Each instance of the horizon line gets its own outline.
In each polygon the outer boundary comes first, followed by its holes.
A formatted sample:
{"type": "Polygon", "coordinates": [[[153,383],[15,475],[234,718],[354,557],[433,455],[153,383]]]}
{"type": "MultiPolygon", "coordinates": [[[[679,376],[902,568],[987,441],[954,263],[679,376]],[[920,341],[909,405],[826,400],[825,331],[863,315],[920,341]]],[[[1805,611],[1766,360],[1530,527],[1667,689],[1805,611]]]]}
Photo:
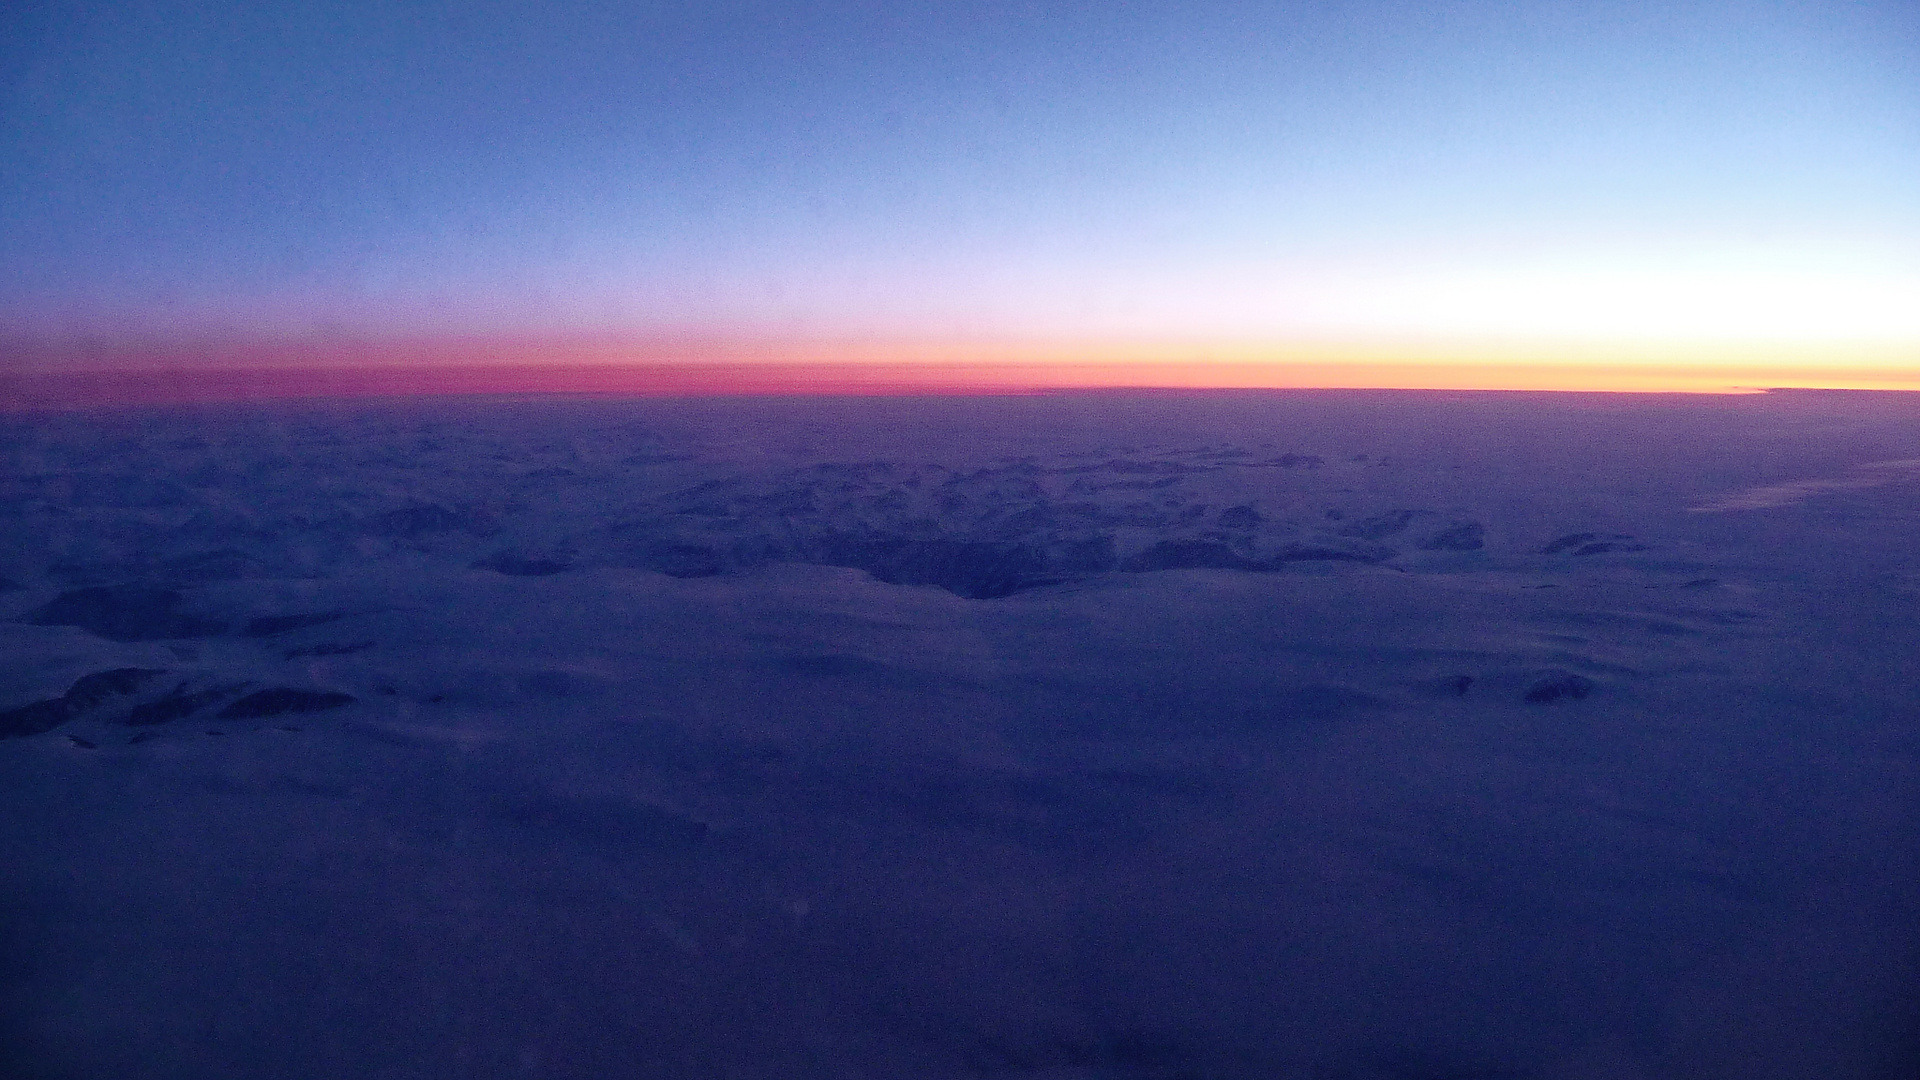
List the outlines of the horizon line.
{"type": "Polygon", "coordinates": [[[21,370],[0,373],[0,412],[39,412],[108,407],[341,398],[443,397],[501,395],[670,397],[813,396],[1008,396],[1097,391],[1363,390],[1687,394],[1747,394],[1786,389],[1920,392],[1920,370],[1913,367],[1814,367],[1810,365],[1564,361],[1558,363],[1406,361],[941,361],[725,361],[558,363],[364,363],[348,365],[188,365],[21,370]]]}

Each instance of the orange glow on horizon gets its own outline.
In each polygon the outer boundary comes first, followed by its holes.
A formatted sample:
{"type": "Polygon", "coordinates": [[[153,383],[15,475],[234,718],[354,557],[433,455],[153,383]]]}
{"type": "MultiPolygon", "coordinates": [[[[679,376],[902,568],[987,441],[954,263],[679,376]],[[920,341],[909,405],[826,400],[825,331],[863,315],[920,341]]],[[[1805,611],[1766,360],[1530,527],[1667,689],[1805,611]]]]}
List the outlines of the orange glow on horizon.
{"type": "Polygon", "coordinates": [[[1230,343],[1072,343],[844,341],[781,342],[682,338],[637,343],[612,339],[257,343],[89,350],[84,356],[48,349],[25,355],[0,377],[0,405],[11,410],[297,398],[498,394],[592,394],[640,396],[1006,394],[1112,389],[1348,389],[1736,393],[1783,387],[1920,391],[1920,348],[1843,349],[1817,355],[1806,349],[1731,347],[1663,350],[1644,345],[1582,346],[1496,342],[1414,346],[1330,344],[1281,347],[1230,343]]]}

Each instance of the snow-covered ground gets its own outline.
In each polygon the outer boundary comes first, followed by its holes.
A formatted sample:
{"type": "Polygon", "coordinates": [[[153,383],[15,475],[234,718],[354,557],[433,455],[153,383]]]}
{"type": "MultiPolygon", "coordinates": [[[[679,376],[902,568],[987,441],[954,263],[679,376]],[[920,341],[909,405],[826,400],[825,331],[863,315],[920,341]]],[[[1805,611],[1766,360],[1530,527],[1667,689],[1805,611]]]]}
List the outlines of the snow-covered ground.
{"type": "Polygon", "coordinates": [[[1920,1054],[1920,403],[1913,396],[1793,392],[1734,398],[1303,392],[919,399],[470,400],[13,415],[0,431],[0,1066],[21,1077],[834,1077],[1907,1078],[1920,1054]]]}

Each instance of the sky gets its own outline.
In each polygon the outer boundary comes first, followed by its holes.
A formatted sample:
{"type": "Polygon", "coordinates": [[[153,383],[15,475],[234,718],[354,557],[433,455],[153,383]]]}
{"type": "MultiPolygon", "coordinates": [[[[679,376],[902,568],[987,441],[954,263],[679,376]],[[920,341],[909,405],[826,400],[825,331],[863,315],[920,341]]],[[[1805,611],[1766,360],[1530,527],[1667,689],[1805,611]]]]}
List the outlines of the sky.
{"type": "Polygon", "coordinates": [[[1700,360],[1920,372],[1920,4],[1893,2],[1447,2],[755,3],[15,2],[0,17],[0,344],[20,367],[73,368],[154,356],[418,357],[425,341],[532,358],[978,358],[1322,362],[1480,356],[1512,363],[1700,360]]]}

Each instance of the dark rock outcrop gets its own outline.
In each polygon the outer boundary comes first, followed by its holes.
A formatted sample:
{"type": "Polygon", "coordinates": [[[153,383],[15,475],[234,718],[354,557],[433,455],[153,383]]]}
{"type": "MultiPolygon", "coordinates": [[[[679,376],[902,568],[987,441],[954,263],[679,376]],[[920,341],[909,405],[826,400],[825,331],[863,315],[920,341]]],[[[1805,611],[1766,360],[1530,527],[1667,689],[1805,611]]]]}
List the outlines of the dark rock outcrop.
{"type": "Polygon", "coordinates": [[[1599,539],[1598,534],[1588,532],[1569,534],[1552,541],[1540,549],[1541,554],[1551,555],[1558,554],[1583,546],[1599,539]]]}
{"type": "Polygon", "coordinates": [[[1603,541],[1584,545],[1573,551],[1573,555],[1577,557],[1613,552],[1631,552],[1647,550],[1645,545],[1634,543],[1624,543],[1616,541],[1603,541]]]}
{"type": "Polygon", "coordinates": [[[22,737],[44,733],[66,723],[71,716],[71,711],[64,699],[56,698],[36,702],[0,713],[0,738],[22,737]]]}
{"type": "Polygon", "coordinates": [[[1164,528],[1172,522],[1170,515],[1148,503],[1132,503],[1114,507],[1105,506],[1095,503],[1076,503],[1063,506],[1062,510],[1075,513],[1091,524],[1103,527],[1123,527],[1164,528]]]}
{"type": "Polygon", "coordinates": [[[1391,557],[1392,551],[1384,548],[1369,546],[1351,548],[1322,546],[1307,544],[1288,544],[1266,562],[1265,569],[1275,569],[1287,563],[1309,561],[1357,562],[1371,564],[1380,563],[1391,557]]]}
{"type": "Polygon", "coordinates": [[[862,569],[877,579],[891,584],[935,586],[969,599],[991,599],[1062,580],[1061,575],[1052,572],[1041,550],[1018,542],[890,537],[869,538],[829,537],[816,541],[807,553],[811,562],[862,569]]]}
{"type": "Polygon", "coordinates": [[[1251,506],[1243,504],[1230,507],[1220,512],[1217,518],[1218,525],[1223,528],[1234,529],[1245,529],[1257,526],[1266,519],[1251,506]]]}
{"type": "Polygon", "coordinates": [[[123,725],[138,727],[163,724],[189,716],[212,703],[233,693],[239,687],[229,686],[214,687],[190,693],[186,691],[184,683],[162,697],[134,706],[122,720],[123,725]]]}
{"type": "Polygon", "coordinates": [[[1415,517],[1414,511],[1399,510],[1377,515],[1353,523],[1340,530],[1340,535],[1370,541],[1376,541],[1405,530],[1415,517]]]}
{"type": "Polygon", "coordinates": [[[25,622],[43,626],[72,625],[109,640],[127,642],[213,636],[224,631],[227,624],[178,612],[183,596],[170,590],[140,586],[104,586],[69,590],[27,615],[25,622]]]}
{"type": "Polygon", "coordinates": [[[1480,523],[1471,521],[1456,524],[1421,541],[1418,545],[1420,549],[1430,551],[1463,551],[1478,550],[1484,547],[1484,528],[1480,523]]]}
{"type": "Polygon", "coordinates": [[[1171,569],[1228,569],[1255,572],[1274,572],[1291,563],[1321,561],[1379,563],[1392,554],[1382,549],[1337,547],[1294,543],[1266,555],[1243,555],[1223,541],[1202,539],[1161,541],[1124,561],[1119,569],[1130,572],[1147,572],[1171,569]]]}
{"type": "Polygon", "coordinates": [[[86,675],[77,680],[62,697],[44,700],[0,713],[0,738],[29,736],[52,730],[112,697],[133,693],[154,676],[163,673],[158,669],[120,668],[86,675]]]}
{"type": "Polygon", "coordinates": [[[642,546],[638,552],[637,565],[678,578],[693,578],[715,576],[723,571],[727,564],[721,552],[710,546],[690,542],[656,541],[642,546]]]}
{"type": "Polygon", "coordinates": [[[69,707],[76,713],[89,709],[112,697],[132,694],[154,677],[164,673],[164,669],[118,668],[86,675],[77,680],[67,692],[64,699],[69,707]]]}
{"type": "Polygon", "coordinates": [[[287,659],[341,655],[347,655],[367,650],[375,647],[376,643],[371,641],[350,643],[319,643],[311,646],[286,650],[282,655],[287,659]]]}
{"type": "Polygon", "coordinates": [[[1633,552],[1646,550],[1646,545],[1633,542],[1634,538],[1631,534],[1601,534],[1589,532],[1564,535],[1541,548],[1541,554],[1553,555],[1569,553],[1575,557],[1588,556],[1612,552],[1633,552]]]}
{"type": "Polygon", "coordinates": [[[1202,568],[1207,569],[1260,570],[1267,566],[1235,552],[1228,544],[1216,541],[1190,539],[1161,541],[1123,561],[1120,568],[1128,572],[1148,572],[1172,569],[1202,568]]]}
{"type": "Polygon", "coordinates": [[[257,617],[250,620],[243,631],[247,637],[272,637],[298,629],[330,623],[343,617],[343,613],[318,613],[257,617]]]}
{"type": "Polygon", "coordinates": [[[249,694],[222,708],[217,715],[219,719],[257,719],[291,713],[315,712],[341,707],[357,701],[352,695],[338,692],[304,690],[288,688],[271,688],[249,694]]]}
{"type": "Polygon", "coordinates": [[[502,552],[474,563],[473,568],[490,570],[507,576],[528,577],[550,576],[566,572],[570,567],[569,563],[553,559],[533,558],[502,552]]]}
{"type": "Polygon", "coordinates": [[[1098,534],[1091,536],[1067,537],[1054,540],[1046,545],[1043,559],[1050,570],[1065,574],[1093,574],[1109,572],[1117,567],[1118,559],[1114,538],[1109,534],[1098,534]]]}
{"type": "Polygon", "coordinates": [[[1595,685],[1591,680],[1579,675],[1567,672],[1555,672],[1544,677],[1532,684],[1524,694],[1524,700],[1530,703],[1543,704],[1570,698],[1576,700],[1584,699],[1594,691],[1595,685]]]}
{"type": "Polygon", "coordinates": [[[139,581],[159,585],[187,585],[215,581],[232,581],[266,576],[271,572],[269,567],[258,559],[232,548],[184,555],[156,562],[148,560],[115,560],[92,562],[59,561],[46,568],[47,577],[57,583],[72,588],[139,581]]]}
{"type": "Polygon", "coordinates": [[[1133,460],[1111,459],[1105,463],[1104,467],[1106,471],[1124,475],[1129,474],[1184,474],[1208,471],[1207,467],[1162,460],[1133,460]]]}

